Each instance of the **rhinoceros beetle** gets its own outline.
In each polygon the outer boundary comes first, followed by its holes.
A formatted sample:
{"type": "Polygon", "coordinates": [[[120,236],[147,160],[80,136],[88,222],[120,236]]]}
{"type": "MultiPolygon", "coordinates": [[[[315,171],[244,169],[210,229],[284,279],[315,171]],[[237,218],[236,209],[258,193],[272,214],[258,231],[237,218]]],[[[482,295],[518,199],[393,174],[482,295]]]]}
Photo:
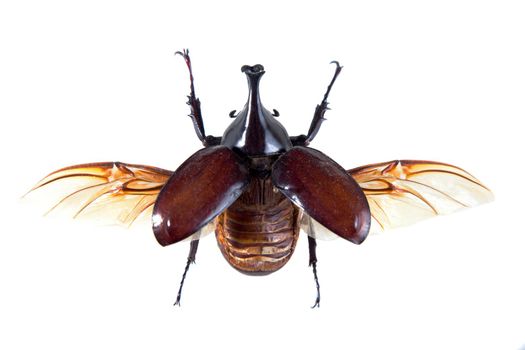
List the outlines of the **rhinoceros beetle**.
{"type": "Polygon", "coordinates": [[[316,239],[327,234],[333,234],[356,244],[363,243],[374,223],[378,230],[391,228],[488,201],[492,198],[491,191],[470,174],[460,168],[443,163],[429,161],[399,160],[373,164],[346,170],[322,152],[309,147],[319,130],[328,107],[328,96],[343,67],[334,60],[335,71],[321,102],[316,106],[308,133],[291,137],[276,117],[280,116],[276,110],[270,111],[262,105],[258,85],[265,72],[263,65],[244,65],[241,69],[248,81],[248,99],[241,112],[232,111],[229,115],[234,119],[221,137],[206,135],[199,100],[196,96],[191,62],[188,50],[176,53],[184,58],[189,72],[190,90],[188,101],[196,134],[204,147],[195,153],[174,171],[148,166],[116,162],[88,163],[61,169],[46,176],[32,190],[74,178],[80,184],[57,202],[51,211],[71,202],[78,203],[74,217],[92,213],[103,215],[118,204],[115,220],[129,225],[140,215],[151,215],[153,231],[158,242],[164,246],[191,239],[190,250],[175,304],[180,304],[182,287],[189,267],[195,260],[199,240],[206,232],[214,231],[220,250],[229,264],[240,272],[251,275],[264,275],[277,271],[287,263],[293,253],[301,230],[308,234],[309,263],[312,267],[317,290],[314,307],[320,305],[320,293],[317,272],[316,239]]]}

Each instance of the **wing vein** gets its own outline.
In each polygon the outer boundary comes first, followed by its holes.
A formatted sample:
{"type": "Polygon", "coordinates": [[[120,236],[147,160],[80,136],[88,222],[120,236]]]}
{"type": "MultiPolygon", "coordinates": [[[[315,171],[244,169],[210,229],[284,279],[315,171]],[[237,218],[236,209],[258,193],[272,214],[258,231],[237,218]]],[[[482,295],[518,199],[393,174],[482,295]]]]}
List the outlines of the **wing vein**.
{"type": "Polygon", "coordinates": [[[42,196],[35,198],[52,205],[46,207],[45,215],[55,211],[66,212],[74,218],[94,218],[98,221],[102,220],[124,225],[129,227],[143,213],[154,204],[160,192],[173,172],[168,170],[144,165],[130,164],[118,162],[106,162],[102,163],[88,163],[63,168],[49,174],[40,181],[22,197],[42,196]]]}
{"type": "Polygon", "coordinates": [[[362,166],[347,171],[362,188],[369,203],[372,216],[379,224],[382,229],[403,226],[433,216],[450,213],[460,209],[488,202],[493,198],[490,190],[473,176],[461,168],[444,163],[412,160],[397,160],[393,161],[362,166]]]}

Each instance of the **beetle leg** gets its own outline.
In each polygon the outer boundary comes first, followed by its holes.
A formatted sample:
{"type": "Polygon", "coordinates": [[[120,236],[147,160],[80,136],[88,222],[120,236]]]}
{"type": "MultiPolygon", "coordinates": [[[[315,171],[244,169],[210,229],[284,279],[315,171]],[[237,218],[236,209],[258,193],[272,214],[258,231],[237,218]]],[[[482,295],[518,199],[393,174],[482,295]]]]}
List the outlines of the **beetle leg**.
{"type": "Polygon", "coordinates": [[[317,292],[317,296],[314,304],[311,308],[320,307],[320,287],[317,274],[317,270],[316,266],[317,262],[316,251],[316,240],[308,235],[309,253],[309,266],[312,266],[313,270],[314,278],[316,285],[317,292]]]}
{"type": "Polygon", "coordinates": [[[186,264],[182,278],[177,296],[176,303],[175,301],[174,305],[180,305],[181,296],[182,290],[186,275],[189,269],[191,263],[195,263],[196,254],[198,246],[199,241],[198,239],[196,240],[191,241],[190,245],[190,249],[186,264]]]}
{"type": "Polygon", "coordinates": [[[343,67],[336,61],[330,62],[336,64],[336,69],[331,81],[326,91],[323,99],[321,103],[317,105],[314,114],[310,127],[308,131],[307,135],[302,135],[291,137],[292,144],[295,146],[307,146],[315,137],[318,132],[323,121],[325,120],[324,117],[325,112],[329,109],[327,99],[334,83],[337,78],[343,67]]]}
{"type": "Polygon", "coordinates": [[[180,51],[175,52],[175,55],[181,55],[184,59],[188,68],[189,73],[190,77],[190,95],[186,96],[188,97],[187,105],[189,105],[191,112],[189,116],[192,120],[197,136],[202,143],[205,147],[220,144],[220,137],[206,136],[200,107],[200,100],[196,97],[195,93],[194,84],[194,80],[192,70],[191,62],[188,49],[184,49],[182,52],[180,51]]]}

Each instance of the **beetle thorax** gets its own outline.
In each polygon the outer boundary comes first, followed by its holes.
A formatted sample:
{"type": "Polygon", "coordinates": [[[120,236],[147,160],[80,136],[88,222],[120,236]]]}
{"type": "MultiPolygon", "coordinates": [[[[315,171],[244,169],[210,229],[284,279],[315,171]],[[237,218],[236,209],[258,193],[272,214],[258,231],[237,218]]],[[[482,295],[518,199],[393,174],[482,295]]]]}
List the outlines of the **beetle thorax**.
{"type": "Polygon", "coordinates": [[[250,156],[259,156],[276,154],[284,152],[292,147],[289,136],[285,129],[262,104],[259,93],[259,83],[262,76],[265,72],[262,65],[257,65],[253,66],[243,66],[241,70],[247,75],[249,90],[248,100],[244,108],[235,117],[235,119],[226,130],[222,138],[222,144],[227,146],[232,149],[240,151],[244,154],[250,156]]]}

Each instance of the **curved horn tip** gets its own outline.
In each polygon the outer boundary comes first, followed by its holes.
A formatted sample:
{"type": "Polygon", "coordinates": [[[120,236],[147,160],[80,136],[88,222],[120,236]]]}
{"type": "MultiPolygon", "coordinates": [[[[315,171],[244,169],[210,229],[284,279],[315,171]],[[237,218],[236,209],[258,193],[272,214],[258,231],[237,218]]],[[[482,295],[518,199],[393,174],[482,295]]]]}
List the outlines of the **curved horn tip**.
{"type": "Polygon", "coordinates": [[[241,68],[241,72],[249,74],[257,74],[264,73],[264,66],[261,65],[261,64],[257,64],[253,66],[247,65],[243,65],[241,68]]]}
{"type": "Polygon", "coordinates": [[[329,63],[331,64],[336,64],[337,68],[339,69],[343,68],[337,60],[334,60],[329,63]]]}
{"type": "Polygon", "coordinates": [[[189,49],[185,48],[187,49],[183,49],[182,51],[177,51],[173,54],[175,55],[179,55],[183,56],[183,57],[188,55],[189,53],[189,49]]]}

